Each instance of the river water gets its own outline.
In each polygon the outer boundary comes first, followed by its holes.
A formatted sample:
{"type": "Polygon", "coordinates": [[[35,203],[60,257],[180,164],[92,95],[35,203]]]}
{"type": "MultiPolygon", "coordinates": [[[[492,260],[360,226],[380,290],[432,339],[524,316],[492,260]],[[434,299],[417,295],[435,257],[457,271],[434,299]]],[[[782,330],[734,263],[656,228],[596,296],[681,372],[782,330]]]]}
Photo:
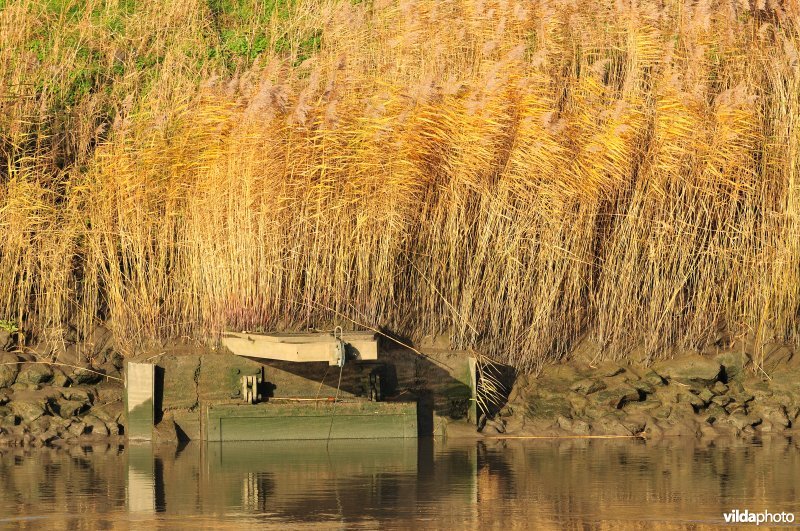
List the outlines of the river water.
{"type": "Polygon", "coordinates": [[[136,445],[121,447],[104,445],[66,449],[0,449],[0,528],[42,529],[261,528],[298,529],[302,528],[363,529],[385,528],[652,529],[715,529],[724,524],[723,513],[733,510],[792,512],[800,519],[800,441],[778,438],[758,442],[730,441],[707,443],[672,438],[658,443],[633,440],[396,440],[266,443],[193,443],[183,447],[136,445]]]}

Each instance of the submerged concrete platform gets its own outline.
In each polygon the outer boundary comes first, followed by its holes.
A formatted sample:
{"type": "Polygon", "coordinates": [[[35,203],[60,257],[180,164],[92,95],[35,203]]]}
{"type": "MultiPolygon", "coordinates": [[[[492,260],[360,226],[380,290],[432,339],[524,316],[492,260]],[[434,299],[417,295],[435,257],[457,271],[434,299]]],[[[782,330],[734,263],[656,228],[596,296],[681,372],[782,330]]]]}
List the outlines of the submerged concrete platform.
{"type": "Polygon", "coordinates": [[[250,405],[227,404],[223,405],[208,405],[204,410],[205,439],[209,441],[258,441],[392,438],[414,438],[418,437],[417,414],[417,404],[413,402],[386,402],[349,401],[340,403],[324,402],[296,402],[280,403],[274,402],[250,405]]]}

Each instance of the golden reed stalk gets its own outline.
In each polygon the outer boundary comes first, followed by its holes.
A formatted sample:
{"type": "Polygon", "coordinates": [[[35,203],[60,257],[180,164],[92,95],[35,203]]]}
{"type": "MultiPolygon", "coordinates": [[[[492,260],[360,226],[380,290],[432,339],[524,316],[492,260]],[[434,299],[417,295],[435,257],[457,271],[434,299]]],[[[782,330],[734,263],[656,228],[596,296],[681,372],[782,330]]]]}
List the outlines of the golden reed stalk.
{"type": "Polygon", "coordinates": [[[276,1],[288,14],[256,12],[265,3],[237,1],[240,18],[197,1],[145,2],[123,17],[124,39],[106,28],[123,5],[98,4],[70,18],[69,4],[53,16],[44,58],[30,55],[44,6],[24,0],[0,3],[0,179],[0,318],[13,319],[44,338],[82,337],[101,320],[130,343],[181,336],[212,338],[226,327],[254,329],[324,327],[344,316],[415,338],[448,331],[455,347],[475,349],[526,370],[567,356],[582,336],[595,339],[607,357],[623,358],[636,348],[652,358],[737,337],[798,341],[800,324],[800,13],[798,2],[599,2],[487,0],[276,1]],[[257,55],[230,59],[203,52],[228,38],[231,23],[246,35],[264,35],[257,55]],[[75,89],[75,69],[97,64],[88,90],[64,102],[63,91],[75,89]]]}

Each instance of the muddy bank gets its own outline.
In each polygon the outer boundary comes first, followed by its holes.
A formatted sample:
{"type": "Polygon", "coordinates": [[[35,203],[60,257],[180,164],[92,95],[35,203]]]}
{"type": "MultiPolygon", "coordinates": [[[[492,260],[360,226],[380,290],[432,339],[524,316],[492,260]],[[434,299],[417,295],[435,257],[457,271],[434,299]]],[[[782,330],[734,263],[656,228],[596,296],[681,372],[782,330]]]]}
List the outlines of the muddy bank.
{"type": "Polygon", "coordinates": [[[791,433],[800,419],[800,366],[794,352],[789,347],[778,347],[769,352],[757,367],[751,355],[742,351],[730,350],[707,355],[689,352],[651,366],[610,362],[594,364],[589,360],[571,362],[547,367],[538,377],[520,376],[511,393],[508,405],[495,417],[495,425],[487,427],[486,432],[502,431],[518,435],[638,435],[652,439],[668,436],[700,437],[751,436],[762,434],[791,433]]]}

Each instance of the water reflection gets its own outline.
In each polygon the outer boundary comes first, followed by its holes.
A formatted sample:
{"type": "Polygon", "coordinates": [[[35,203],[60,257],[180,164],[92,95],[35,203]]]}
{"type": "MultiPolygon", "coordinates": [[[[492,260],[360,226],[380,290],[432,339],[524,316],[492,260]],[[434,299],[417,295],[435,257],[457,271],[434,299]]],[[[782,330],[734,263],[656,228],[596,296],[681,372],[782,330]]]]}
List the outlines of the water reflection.
{"type": "Polygon", "coordinates": [[[660,444],[626,441],[444,441],[414,440],[253,443],[194,444],[181,448],[132,444],[125,448],[102,446],[64,450],[0,449],[0,526],[38,529],[50,524],[73,529],[188,526],[307,527],[514,527],[604,529],[661,527],[701,529],[721,525],[723,512],[736,509],[800,512],[795,478],[800,474],[800,455],[791,439],[772,439],[759,444],[732,441],[708,445],[674,439],[660,444]]]}

